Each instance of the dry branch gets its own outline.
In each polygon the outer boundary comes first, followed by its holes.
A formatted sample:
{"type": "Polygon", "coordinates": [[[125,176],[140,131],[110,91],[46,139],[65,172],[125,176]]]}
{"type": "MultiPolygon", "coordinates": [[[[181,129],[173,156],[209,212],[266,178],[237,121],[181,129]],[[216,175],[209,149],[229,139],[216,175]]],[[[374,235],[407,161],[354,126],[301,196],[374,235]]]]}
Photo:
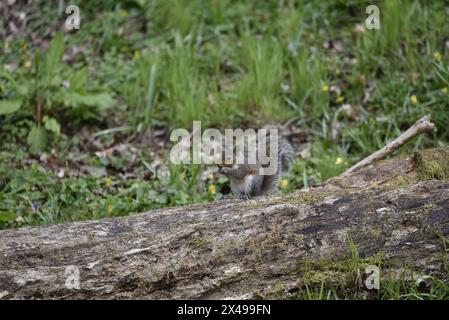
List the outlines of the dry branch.
{"type": "Polygon", "coordinates": [[[359,169],[382,159],[390,155],[397,150],[420,134],[427,132],[433,132],[437,130],[436,126],[430,120],[432,115],[426,115],[413,124],[413,125],[398,137],[394,140],[389,143],[381,149],[372,154],[345,171],[343,175],[353,172],[359,169]]]}

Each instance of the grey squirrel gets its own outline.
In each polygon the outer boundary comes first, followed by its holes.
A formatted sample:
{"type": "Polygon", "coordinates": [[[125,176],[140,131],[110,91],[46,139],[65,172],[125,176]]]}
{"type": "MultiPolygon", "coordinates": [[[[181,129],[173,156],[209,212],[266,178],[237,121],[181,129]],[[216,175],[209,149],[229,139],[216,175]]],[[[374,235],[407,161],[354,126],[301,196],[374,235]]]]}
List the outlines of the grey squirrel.
{"type": "MultiPolygon", "coordinates": [[[[277,188],[278,181],[282,173],[289,171],[294,160],[295,156],[295,152],[289,142],[282,138],[278,138],[278,163],[276,172],[271,175],[261,175],[259,170],[262,165],[257,162],[254,164],[227,164],[219,165],[218,172],[228,177],[230,181],[230,186],[233,193],[241,199],[245,199],[266,194],[277,188]]],[[[269,138],[267,140],[269,144],[269,138]]]]}

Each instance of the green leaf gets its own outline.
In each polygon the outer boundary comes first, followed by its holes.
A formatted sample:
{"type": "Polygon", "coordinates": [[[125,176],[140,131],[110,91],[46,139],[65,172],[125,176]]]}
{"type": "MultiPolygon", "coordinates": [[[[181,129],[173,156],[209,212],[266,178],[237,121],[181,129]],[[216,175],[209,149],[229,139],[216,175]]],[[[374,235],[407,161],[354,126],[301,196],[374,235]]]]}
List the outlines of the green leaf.
{"type": "Polygon", "coordinates": [[[105,93],[86,94],[84,97],[83,102],[88,106],[96,107],[100,109],[109,109],[109,108],[114,106],[115,102],[115,100],[109,93],[103,92],[105,93]]]}
{"type": "Polygon", "coordinates": [[[100,93],[84,94],[73,92],[65,92],[62,98],[65,105],[73,107],[86,106],[92,107],[96,107],[100,109],[107,109],[115,105],[115,100],[110,94],[106,93],[100,93]]]}
{"type": "Polygon", "coordinates": [[[145,119],[145,123],[148,127],[149,125],[149,117],[152,110],[154,97],[154,91],[155,83],[157,75],[157,65],[153,64],[151,68],[150,74],[150,78],[147,90],[146,102],[145,119]]]}
{"type": "Polygon", "coordinates": [[[52,41],[45,55],[45,61],[46,67],[50,69],[51,67],[56,65],[60,63],[62,60],[64,52],[64,40],[62,32],[58,32],[54,39],[52,41]]]}
{"type": "MultiPolygon", "coordinates": [[[[34,65],[36,72],[38,78],[42,77],[41,76],[43,60],[43,55],[40,49],[38,47],[35,51],[34,58],[34,65]]],[[[37,79],[40,80],[42,79],[37,79]]]]}
{"type": "Polygon", "coordinates": [[[5,115],[13,113],[19,110],[22,104],[22,100],[18,99],[13,99],[11,100],[0,100],[0,115],[5,115]]]}
{"type": "Polygon", "coordinates": [[[54,133],[59,136],[60,134],[60,125],[56,119],[46,116],[44,116],[43,121],[45,128],[50,131],[54,133]]]}
{"type": "Polygon", "coordinates": [[[70,91],[82,91],[83,88],[85,88],[87,82],[88,74],[88,69],[89,68],[85,67],[74,73],[70,80],[70,91]]]}
{"type": "Polygon", "coordinates": [[[38,127],[34,126],[30,131],[27,140],[27,142],[29,146],[32,153],[38,153],[42,152],[45,148],[47,143],[47,133],[44,127],[38,127]]]}
{"type": "Polygon", "coordinates": [[[159,198],[158,200],[160,204],[167,204],[168,202],[168,196],[165,194],[161,194],[160,193],[159,198]]]}
{"type": "Polygon", "coordinates": [[[12,221],[16,219],[16,214],[12,212],[8,212],[8,211],[6,212],[0,212],[0,222],[5,222],[12,221]]]}
{"type": "MultiPolygon", "coordinates": [[[[43,59],[44,63],[38,66],[38,74],[42,74],[42,84],[45,88],[55,84],[56,81],[55,78],[62,66],[61,62],[63,57],[64,51],[64,39],[62,33],[58,32],[54,39],[52,41],[43,59]]],[[[41,60],[41,58],[36,60],[41,60]]]]}

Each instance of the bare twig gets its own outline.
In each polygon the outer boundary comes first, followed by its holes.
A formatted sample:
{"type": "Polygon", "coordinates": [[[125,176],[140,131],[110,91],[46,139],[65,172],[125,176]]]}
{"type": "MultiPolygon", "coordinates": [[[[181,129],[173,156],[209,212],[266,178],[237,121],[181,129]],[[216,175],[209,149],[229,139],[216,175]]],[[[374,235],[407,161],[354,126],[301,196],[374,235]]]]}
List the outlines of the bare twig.
{"type": "Polygon", "coordinates": [[[357,163],[343,173],[343,175],[353,172],[361,168],[371,164],[386,157],[391,154],[411,140],[420,134],[423,133],[437,130],[435,124],[430,121],[431,116],[430,114],[423,117],[416,122],[408,129],[398,137],[379,150],[357,163]]]}

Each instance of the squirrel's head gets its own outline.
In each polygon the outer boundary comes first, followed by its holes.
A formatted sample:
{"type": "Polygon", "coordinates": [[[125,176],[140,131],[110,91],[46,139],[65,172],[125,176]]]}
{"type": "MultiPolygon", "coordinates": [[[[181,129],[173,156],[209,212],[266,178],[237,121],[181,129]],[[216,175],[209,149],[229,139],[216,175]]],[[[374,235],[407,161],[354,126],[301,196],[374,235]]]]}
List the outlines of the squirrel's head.
{"type": "Polygon", "coordinates": [[[218,173],[222,174],[227,176],[233,168],[233,164],[219,164],[218,167],[218,173]]]}
{"type": "MultiPolygon", "coordinates": [[[[235,163],[235,154],[233,154],[233,158],[228,157],[227,159],[226,157],[224,163],[218,164],[218,171],[219,173],[229,177],[230,174],[232,174],[232,170],[238,169],[235,163]]],[[[235,150],[232,151],[235,152],[235,150]]]]}
{"type": "Polygon", "coordinates": [[[218,171],[219,173],[224,175],[231,179],[235,180],[239,180],[248,175],[257,175],[258,173],[258,165],[254,164],[220,164],[222,165],[218,165],[218,171]]]}

